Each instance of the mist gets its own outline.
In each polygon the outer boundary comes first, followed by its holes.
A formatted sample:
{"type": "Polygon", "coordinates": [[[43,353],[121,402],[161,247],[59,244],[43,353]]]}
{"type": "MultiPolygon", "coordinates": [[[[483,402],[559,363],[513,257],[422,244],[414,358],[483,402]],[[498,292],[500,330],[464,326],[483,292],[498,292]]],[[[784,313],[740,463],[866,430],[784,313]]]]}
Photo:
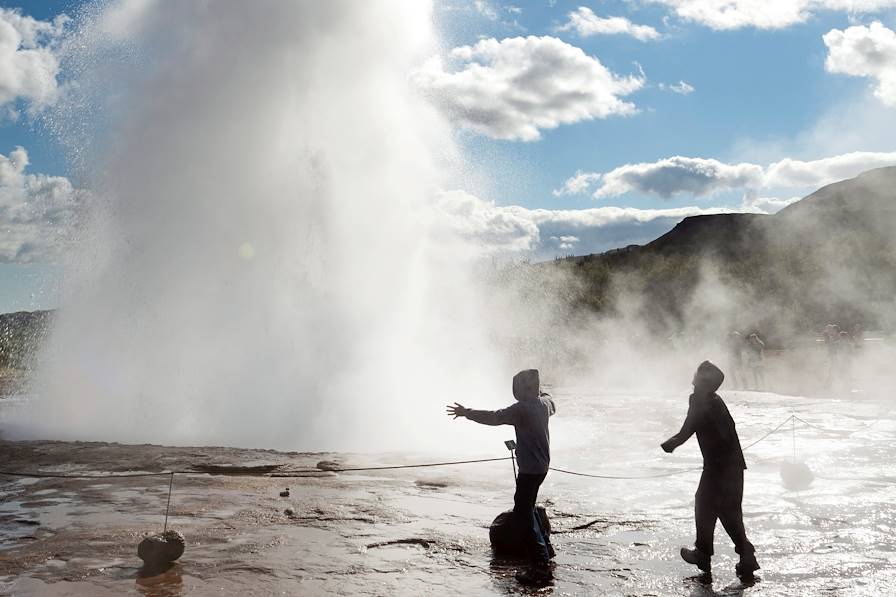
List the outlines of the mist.
{"type": "Polygon", "coordinates": [[[515,339],[520,358],[540,362],[559,383],[613,393],[686,393],[695,367],[704,359],[714,360],[730,375],[722,390],[746,389],[731,354],[728,337],[736,329],[744,340],[755,332],[765,344],[763,367],[767,381],[758,389],[792,395],[844,397],[894,387],[887,364],[895,355],[889,339],[893,331],[895,246],[891,238],[896,226],[892,192],[896,169],[883,168],[823,188],[776,215],[728,214],[687,218],[670,232],[645,246],[533,264],[521,263],[495,267],[489,277],[499,292],[493,292],[492,312],[505,314],[504,330],[529,330],[527,337],[515,339]],[[833,361],[823,333],[832,324],[848,335],[833,361]]]}
{"type": "Polygon", "coordinates": [[[432,202],[436,192],[463,165],[446,121],[407,83],[409,69],[438,49],[429,2],[269,3],[264,10],[246,2],[114,2],[92,5],[80,18],[63,63],[73,77],[51,123],[94,193],[90,223],[68,261],[63,304],[42,361],[36,399],[14,421],[21,436],[180,444],[218,444],[298,450],[436,449],[452,429],[442,406],[464,396],[509,396],[511,372],[493,349],[478,309],[479,298],[466,261],[446,253],[454,244],[437,242],[432,202]]]}
{"type": "MultiPolygon", "coordinates": [[[[882,243],[874,259],[865,260],[866,247],[847,240],[865,225],[882,238],[895,228],[891,211],[832,236],[831,220],[795,205],[774,216],[720,214],[711,218],[740,218],[736,235],[689,233],[690,244],[539,263],[494,264],[442,207],[446,189],[465,187],[469,171],[447,119],[415,89],[409,74],[440,48],[428,2],[274,3],[262,11],[240,2],[168,3],[124,0],[89,5],[61,49],[65,93],[43,122],[60,141],[82,185],[92,190],[88,221],[67,261],[61,310],[41,359],[34,399],[10,420],[15,436],[342,451],[475,451],[494,446],[498,431],[465,434],[462,442],[441,406],[455,401],[485,409],[509,403],[511,374],[528,367],[540,368],[545,386],[574,386],[610,393],[686,394],[695,365],[708,358],[727,368],[725,339],[732,330],[759,334],[776,360],[769,366],[768,390],[795,393],[825,392],[826,360],[818,335],[827,323],[860,324],[882,338],[891,331],[893,244],[882,243]]],[[[866,384],[890,383],[884,369],[891,350],[881,342],[853,357],[852,372],[866,384]]],[[[885,197],[888,182],[865,177],[866,187],[885,197]]]]}

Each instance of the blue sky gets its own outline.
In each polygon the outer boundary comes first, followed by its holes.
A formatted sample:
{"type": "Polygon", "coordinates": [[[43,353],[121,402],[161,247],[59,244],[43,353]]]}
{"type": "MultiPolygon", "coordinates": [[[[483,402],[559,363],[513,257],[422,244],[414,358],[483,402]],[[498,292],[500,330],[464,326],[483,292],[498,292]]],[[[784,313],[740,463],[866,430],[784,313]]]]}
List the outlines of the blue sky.
{"type": "MultiPolygon", "coordinates": [[[[410,76],[447,111],[471,168],[471,175],[451,182],[452,205],[463,204],[481,217],[471,235],[486,248],[542,260],[561,254],[594,252],[658,236],[687,214],[737,210],[772,212],[822,185],[878,166],[896,164],[896,111],[896,0],[605,0],[449,0],[435,3],[434,15],[442,37],[437,61],[410,76]],[[468,78],[483,69],[493,78],[507,75],[511,89],[468,78]],[[551,89],[571,88],[573,93],[550,96],[551,89]],[[566,184],[579,173],[583,184],[566,184]],[[545,125],[553,113],[562,122],[545,125]]],[[[25,203],[49,184],[76,194],[78,175],[67,164],[65,154],[44,131],[41,114],[53,95],[0,80],[0,153],[15,179],[8,191],[25,203]],[[16,146],[24,148],[28,158],[11,159],[16,146]]],[[[15,59],[30,50],[52,55],[66,27],[50,25],[60,14],[77,15],[80,1],[1,0],[7,22],[13,10],[38,22],[34,40],[21,42],[16,55],[0,56],[0,61],[15,59]]],[[[27,229],[15,232],[16,243],[0,251],[0,262],[40,268],[54,261],[51,249],[40,244],[53,236],[39,229],[41,214],[35,214],[27,229]]],[[[10,282],[22,268],[7,268],[5,288],[20,288],[22,296],[35,294],[32,284],[10,282]]],[[[0,294],[0,305],[21,304],[0,294]]],[[[52,74],[59,83],[67,75],[61,71],[52,74]]]]}
{"type": "MultiPolygon", "coordinates": [[[[513,16],[526,31],[492,20],[475,10],[458,11],[445,17],[446,38],[451,45],[473,44],[480,36],[555,35],[593,55],[617,74],[636,74],[640,63],[648,79],[644,89],[629,97],[640,108],[636,115],[585,121],[543,132],[542,140],[531,142],[493,140],[479,135],[469,138],[465,148],[475,162],[495,162],[493,200],[530,207],[591,208],[598,204],[588,194],[555,199],[550,193],[577,170],[605,172],[627,163],[648,162],[675,155],[715,158],[723,161],[749,159],[770,161],[787,157],[812,159],[824,156],[824,147],[813,153],[810,147],[794,156],[787,145],[814,126],[826,111],[866,96],[869,84],[865,79],[835,75],[825,71],[826,48],[821,36],[833,29],[843,29],[856,22],[879,20],[892,27],[895,18],[893,9],[858,16],[839,11],[821,11],[803,23],[776,30],[743,29],[719,31],[699,24],[668,19],[669,11],[658,5],[639,6],[636,2],[585,2],[560,0],[551,8],[547,2],[507,2],[524,10],[513,16]],[[657,29],[664,38],[645,42],[623,35],[582,36],[555,30],[566,21],[567,14],[580,6],[590,7],[601,16],[622,16],[657,29]],[[686,96],[660,89],[659,83],[674,84],[684,80],[695,89],[686,96]],[[740,149],[744,144],[783,145],[778,150],[749,152],[740,149]]],[[[685,194],[667,201],[634,193],[614,200],[612,204],[645,208],[694,205],[694,198],[685,194]]],[[[891,151],[893,147],[856,145],[854,151],[891,151]]],[[[714,198],[716,204],[734,199],[737,193],[714,198]]]]}

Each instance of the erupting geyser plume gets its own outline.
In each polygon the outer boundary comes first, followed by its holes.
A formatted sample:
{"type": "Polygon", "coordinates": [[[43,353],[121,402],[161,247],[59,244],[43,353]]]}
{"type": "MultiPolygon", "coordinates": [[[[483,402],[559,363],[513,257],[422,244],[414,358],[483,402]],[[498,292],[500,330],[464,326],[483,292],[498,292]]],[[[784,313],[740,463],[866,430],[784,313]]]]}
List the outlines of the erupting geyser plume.
{"type": "Polygon", "coordinates": [[[484,329],[476,319],[477,301],[461,261],[450,257],[434,234],[431,200],[459,160],[447,125],[409,83],[411,69],[437,50],[428,2],[352,1],[250,3],[239,1],[162,2],[127,0],[94,7],[84,15],[67,51],[72,80],[55,125],[80,157],[81,177],[96,191],[91,223],[71,262],[68,292],[45,356],[38,395],[19,421],[25,436],[189,444],[210,443],[295,449],[360,449],[370,451],[433,446],[448,421],[439,406],[468,393],[509,395],[507,372],[493,359],[484,329]]]}

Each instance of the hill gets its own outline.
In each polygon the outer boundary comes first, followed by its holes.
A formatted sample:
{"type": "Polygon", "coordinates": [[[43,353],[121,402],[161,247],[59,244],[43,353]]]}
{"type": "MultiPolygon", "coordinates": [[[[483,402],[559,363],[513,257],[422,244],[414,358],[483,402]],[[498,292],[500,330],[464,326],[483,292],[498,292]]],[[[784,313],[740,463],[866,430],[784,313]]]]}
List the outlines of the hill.
{"type": "Polygon", "coordinates": [[[773,215],[735,213],[686,217],[669,232],[647,244],[599,254],[572,257],[540,265],[543,285],[555,284],[557,271],[572,275],[577,289],[570,298],[576,307],[612,315],[636,302],[638,314],[656,332],[667,333],[688,326],[771,329],[783,334],[822,328],[827,322],[893,329],[896,319],[896,166],[869,171],[855,178],[828,185],[773,215]]]}

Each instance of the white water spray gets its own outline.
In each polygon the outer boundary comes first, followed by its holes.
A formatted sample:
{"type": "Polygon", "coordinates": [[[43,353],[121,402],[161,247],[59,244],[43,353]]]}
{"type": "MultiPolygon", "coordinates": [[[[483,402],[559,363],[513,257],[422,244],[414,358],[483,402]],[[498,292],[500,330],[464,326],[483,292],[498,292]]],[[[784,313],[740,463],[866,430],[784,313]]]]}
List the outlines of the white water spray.
{"type": "Polygon", "coordinates": [[[408,72],[437,49],[428,2],[115,2],[91,12],[74,46],[79,102],[69,101],[67,114],[56,124],[70,138],[84,132],[84,116],[71,111],[72,105],[99,104],[89,129],[96,138],[79,146],[84,177],[99,191],[93,227],[71,263],[73,274],[42,373],[39,395],[20,422],[26,436],[307,449],[367,450],[434,448],[451,431],[460,433],[442,413],[445,402],[465,399],[478,403],[509,398],[509,376],[488,350],[487,334],[475,315],[479,305],[462,262],[447,255],[431,231],[431,199],[458,157],[445,121],[409,87],[408,72]],[[101,52],[103,44],[128,50],[101,52]]]}

